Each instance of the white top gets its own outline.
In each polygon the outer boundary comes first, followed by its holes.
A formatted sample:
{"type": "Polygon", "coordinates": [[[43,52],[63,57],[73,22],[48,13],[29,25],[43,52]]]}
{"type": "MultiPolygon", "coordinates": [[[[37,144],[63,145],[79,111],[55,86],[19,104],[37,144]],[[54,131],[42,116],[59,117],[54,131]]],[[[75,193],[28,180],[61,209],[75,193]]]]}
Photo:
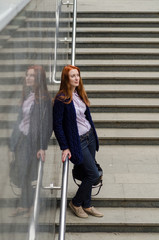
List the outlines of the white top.
{"type": "Polygon", "coordinates": [[[30,93],[28,97],[23,103],[22,109],[23,113],[23,118],[19,126],[19,130],[25,135],[28,135],[30,124],[30,111],[32,106],[33,106],[35,98],[35,93],[30,93]]]}
{"type": "Polygon", "coordinates": [[[89,122],[86,118],[85,112],[86,110],[86,106],[84,102],[83,102],[79,96],[76,91],[73,94],[73,102],[75,107],[76,113],[76,118],[78,130],[80,136],[84,134],[90,130],[91,128],[91,126],[89,122]]]}

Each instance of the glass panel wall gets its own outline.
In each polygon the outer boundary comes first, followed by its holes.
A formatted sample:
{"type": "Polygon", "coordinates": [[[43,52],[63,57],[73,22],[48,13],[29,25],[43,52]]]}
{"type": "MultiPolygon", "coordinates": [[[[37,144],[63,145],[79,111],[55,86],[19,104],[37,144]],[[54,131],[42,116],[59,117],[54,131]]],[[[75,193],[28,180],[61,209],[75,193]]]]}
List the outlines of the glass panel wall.
{"type": "Polygon", "coordinates": [[[68,56],[69,46],[67,42],[65,44],[64,38],[69,37],[70,15],[71,7],[63,6],[60,8],[58,33],[56,35],[56,12],[61,0],[33,0],[1,31],[0,38],[0,239],[4,240],[13,239],[29,239],[28,231],[33,212],[35,208],[34,202],[37,183],[38,171],[38,167],[40,159],[44,160],[42,186],[40,193],[40,207],[37,230],[37,239],[54,239],[55,229],[56,201],[57,191],[45,189],[52,183],[56,186],[61,185],[61,154],[59,148],[52,132],[52,100],[60,85],[53,81],[53,76],[55,52],[55,36],[57,36],[57,54],[56,79],[60,81],[60,73],[64,65],[69,63],[68,56]]]}

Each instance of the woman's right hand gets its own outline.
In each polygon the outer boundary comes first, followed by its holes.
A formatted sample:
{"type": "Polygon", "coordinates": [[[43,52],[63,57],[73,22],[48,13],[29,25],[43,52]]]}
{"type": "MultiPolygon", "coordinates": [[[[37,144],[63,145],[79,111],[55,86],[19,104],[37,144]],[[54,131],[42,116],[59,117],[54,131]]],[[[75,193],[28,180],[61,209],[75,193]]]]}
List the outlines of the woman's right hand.
{"type": "Polygon", "coordinates": [[[70,160],[71,156],[71,153],[69,149],[66,149],[62,151],[62,162],[65,162],[67,155],[70,160]]]}

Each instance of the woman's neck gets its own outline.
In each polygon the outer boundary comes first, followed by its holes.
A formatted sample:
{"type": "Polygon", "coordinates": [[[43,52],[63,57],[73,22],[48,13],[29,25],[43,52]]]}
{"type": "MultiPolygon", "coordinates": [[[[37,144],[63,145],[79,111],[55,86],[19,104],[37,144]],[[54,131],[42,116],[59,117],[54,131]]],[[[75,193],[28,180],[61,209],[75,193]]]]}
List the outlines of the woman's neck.
{"type": "Polygon", "coordinates": [[[74,91],[75,93],[76,88],[74,87],[71,88],[73,94],[74,91]]]}

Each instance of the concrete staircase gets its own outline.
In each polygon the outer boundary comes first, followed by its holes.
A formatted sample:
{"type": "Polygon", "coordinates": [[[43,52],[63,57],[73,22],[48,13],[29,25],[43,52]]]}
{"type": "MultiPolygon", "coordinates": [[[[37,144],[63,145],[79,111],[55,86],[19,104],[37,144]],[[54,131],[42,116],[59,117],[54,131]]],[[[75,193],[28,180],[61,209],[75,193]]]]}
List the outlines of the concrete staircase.
{"type": "MultiPolygon", "coordinates": [[[[91,102],[91,111],[97,130],[100,142],[100,150],[96,157],[104,170],[104,185],[99,195],[93,198],[93,205],[98,207],[104,214],[104,218],[98,219],[90,216],[88,220],[79,219],[73,215],[69,208],[67,214],[67,239],[79,239],[79,233],[81,239],[124,239],[157,239],[159,236],[159,219],[158,215],[159,197],[159,193],[158,189],[159,185],[159,159],[158,155],[159,133],[158,127],[159,123],[158,91],[159,77],[158,69],[159,61],[158,49],[159,45],[158,37],[159,31],[158,14],[154,13],[129,13],[123,12],[103,13],[91,12],[87,13],[78,13],[77,34],[76,65],[80,67],[83,80],[89,97],[91,102]]],[[[76,190],[76,187],[70,177],[68,196],[70,201],[76,190]]]]}
{"type": "MultiPolygon", "coordinates": [[[[158,105],[159,87],[159,19],[157,13],[139,12],[91,12],[79,13],[77,21],[77,36],[76,65],[80,67],[82,76],[91,104],[91,112],[98,132],[100,144],[100,150],[97,154],[97,160],[104,169],[104,185],[99,195],[93,198],[93,205],[99,207],[104,214],[104,218],[98,219],[90,216],[88,220],[79,219],[68,209],[67,214],[66,239],[85,239],[122,240],[126,239],[133,240],[146,239],[158,240],[159,234],[159,160],[158,150],[159,140],[159,109],[158,105]]],[[[1,90],[0,94],[1,98],[0,110],[1,122],[1,148],[5,147],[11,132],[13,124],[16,118],[16,107],[21,91],[22,78],[27,65],[33,62],[43,64],[49,72],[49,59],[54,31],[49,28],[55,25],[50,23],[50,14],[41,12],[39,16],[32,12],[23,15],[24,21],[19,27],[17,20],[14,28],[8,27],[15,34],[10,37],[10,32],[4,30],[1,44],[0,59],[0,69],[1,73],[0,80],[1,90]]],[[[41,231],[48,234],[53,231],[46,213],[45,217],[41,214],[40,221],[41,231]]],[[[76,187],[71,177],[71,170],[72,166],[70,163],[70,172],[68,196],[68,202],[76,192],[76,187]]],[[[58,70],[62,67],[64,63],[61,52],[59,53],[58,70]]],[[[25,233],[27,221],[18,220],[20,225],[25,233]]],[[[7,217],[1,226],[14,226],[14,222],[10,223],[7,217]]],[[[57,209],[55,230],[58,231],[59,208],[57,209]]],[[[57,90],[58,86],[49,86],[51,94],[57,90]]],[[[65,20],[61,33],[62,37],[65,33],[65,20]]],[[[59,205],[60,195],[58,195],[58,207],[59,205]]],[[[64,52],[70,57],[70,53],[64,52]]],[[[11,211],[11,205],[8,211],[11,211]]]]}

